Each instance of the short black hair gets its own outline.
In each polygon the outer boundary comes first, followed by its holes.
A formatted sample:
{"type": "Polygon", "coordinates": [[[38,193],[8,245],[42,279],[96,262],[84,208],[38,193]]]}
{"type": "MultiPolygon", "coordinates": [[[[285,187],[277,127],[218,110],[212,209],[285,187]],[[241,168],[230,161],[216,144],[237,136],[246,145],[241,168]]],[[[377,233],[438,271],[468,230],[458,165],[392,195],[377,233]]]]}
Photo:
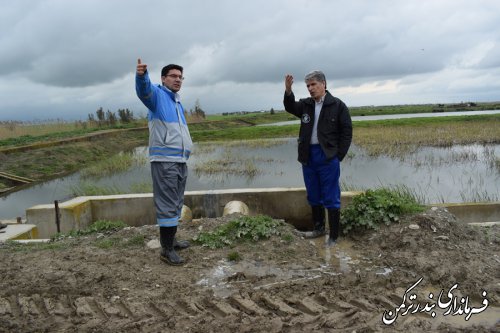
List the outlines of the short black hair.
{"type": "Polygon", "coordinates": [[[182,74],[183,70],[183,67],[179,65],[174,64],[170,64],[164,67],[163,68],[161,72],[161,76],[166,76],[169,72],[169,71],[174,69],[179,70],[182,74]]]}

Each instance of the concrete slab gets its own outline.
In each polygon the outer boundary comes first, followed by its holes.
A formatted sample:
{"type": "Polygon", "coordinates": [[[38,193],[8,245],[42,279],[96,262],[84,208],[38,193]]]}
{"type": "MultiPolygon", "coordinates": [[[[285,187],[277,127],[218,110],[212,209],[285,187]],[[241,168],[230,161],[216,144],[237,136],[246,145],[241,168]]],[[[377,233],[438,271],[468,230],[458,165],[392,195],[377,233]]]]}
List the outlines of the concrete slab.
{"type": "Polygon", "coordinates": [[[8,240],[25,239],[34,239],[38,238],[38,234],[36,225],[32,224],[19,224],[8,224],[6,228],[1,229],[0,238],[0,242],[4,242],[8,240]]]}
{"type": "Polygon", "coordinates": [[[473,226],[486,227],[490,227],[500,225],[500,221],[494,221],[492,222],[472,222],[467,224],[473,226]]]}

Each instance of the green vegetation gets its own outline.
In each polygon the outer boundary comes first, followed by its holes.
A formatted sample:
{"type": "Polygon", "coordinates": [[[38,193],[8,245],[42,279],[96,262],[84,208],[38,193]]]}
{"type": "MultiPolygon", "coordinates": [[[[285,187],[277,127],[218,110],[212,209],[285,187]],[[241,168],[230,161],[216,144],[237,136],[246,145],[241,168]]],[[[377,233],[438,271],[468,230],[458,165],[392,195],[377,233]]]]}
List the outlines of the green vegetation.
{"type": "Polygon", "coordinates": [[[146,129],[142,131],[131,131],[116,133],[112,133],[106,136],[101,136],[92,141],[70,142],[61,145],[57,145],[35,149],[13,152],[6,154],[2,154],[2,158],[0,170],[9,173],[37,180],[44,180],[52,178],[56,176],[62,176],[81,169],[98,161],[102,161],[116,154],[121,151],[127,151],[139,146],[146,145],[148,134],[146,129]]]}
{"type": "Polygon", "coordinates": [[[500,143],[500,114],[494,115],[459,117],[425,118],[404,119],[367,122],[354,122],[353,140],[355,144],[366,149],[371,156],[386,155],[396,157],[401,157],[410,152],[414,151],[422,146],[449,147],[455,144],[470,144],[474,143],[485,144],[500,143]]]}
{"type": "Polygon", "coordinates": [[[93,223],[85,229],[79,230],[74,230],[66,234],[57,234],[52,238],[57,239],[67,237],[77,237],[90,234],[106,232],[111,231],[115,231],[123,228],[127,226],[124,222],[120,221],[98,220],[93,223]]]}
{"type": "Polygon", "coordinates": [[[242,259],[241,255],[237,252],[231,252],[227,255],[227,259],[230,261],[241,261],[242,259]]]}
{"type": "Polygon", "coordinates": [[[374,190],[368,190],[362,194],[355,196],[350,204],[342,210],[341,220],[343,233],[347,234],[353,230],[366,229],[376,229],[380,224],[384,224],[388,225],[399,221],[399,217],[404,214],[414,213],[423,211],[423,206],[417,202],[413,194],[403,188],[393,189],[388,189],[383,188],[374,190]]]}
{"type": "Polygon", "coordinates": [[[28,252],[35,251],[58,250],[63,250],[69,248],[71,245],[68,243],[57,242],[39,243],[19,243],[15,241],[10,240],[5,243],[7,249],[11,251],[18,252],[28,252]]]}
{"type": "MultiPolygon", "coordinates": [[[[118,221],[98,220],[85,229],[79,230],[74,230],[66,234],[59,233],[53,236],[50,242],[46,243],[28,243],[24,244],[13,241],[8,241],[6,244],[9,250],[23,252],[49,250],[60,250],[72,247],[71,243],[57,241],[67,238],[74,238],[97,233],[116,231],[127,226],[124,222],[118,221]]],[[[113,237],[106,239],[96,241],[96,246],[102,248],[107,248],[119,246],[123,247],[136,246],[142,246],[144,243],[144,236],[138,235],[129,239],[125,239],[113,237]]]]}
{"type": "Polygon", "coordinates": [[[110,158],[99,161],[81,170],[81,174],[83,178],[100,178],[111,175],[117,173],[126,171],[134,165],[142,165],[147,162],[146,157],[141,155],[137,155],[130,153],[120,153],[115,155],[110,158]]]}
{"type": "MultiPolygon", "coordinates": [[[[405,131],[414,129],[418,137],[412,138],[413,142],[419,144],[421,138],[427,137],[427,134],[418,135],[418,131],[430,127],[433,129],[428,132],[435,132],[434,137],[439,134],[448,134],[439,141],[441,142],[445,141],[449,145],[453,144],[456,140],[468,141],[476,139],[500,142],[500,136],[497,129],[500,123],[500,114],[493,115],[462,116],[417,118],[370,121],[357,121],[353,123],[354,133],[354,141],[362,135],[367,136],[366,131],[368,130],[380,132],[382,136],[388,138],[384,141],[390,141],[391,137],[385,134],[388,129],[395,128],[394,133],[401,131],[405,131]],[[484,128],[486,132],[476,130],[472,133],[468,133],[470,125],[476,128],[484,128]],[[459,132],[455,132],[456,129],[462,130],[459,132]],[[451,126],[455,128],[447,129],[451,126]],[[440,129],[436,133],[436,128],[440,129]]],[[[203,129],[199,123],[199,129],[190,128],[192,137],[195,142],[211,141],[219,141],[223,140],[227,141],[290,137],[297,137],[300,125],[238,127],[238,128],[229,127],[221,129],[203,129]]]]}
{"type": "Polygon", "coordinates": [[[292,242],[294,238],[292,234],[290,233],[283,233],[281,237],[282,241],[284,241],[286,243],[290,243],[292,242]]]}
{"type": "Polygon", "coordinates": [[[297,136],[299,125],[286,125],[284,126],[266,126],[258,127],[254,126],[250,127],[233,128],[229,128],[222,130],[190,130],[192,137],[195,142],[229,140],[227,141],[238,140],[248,140],[270,138],[286,137],[297,136]]]}
{"type": "Polygon", "coordinates": [[[77,185],[71,187],[71,193],[75,196],[87,196],[106,195],[110,195],[125,194],[125,191],[115,186],[103,186],[97,185],[93,183],[84,181],[86,182],[81,182],[77,185]]]}
{"type": "Polygon", "coordinates": [[[77,137],[106,130],[114,130],[134,128],[146,126],[146,122],[135,122],[123,124],[103,126],[81,127],[76,124],[62,124],[56,125],[52,124],[32,126],[34,127],[26,126],[20,127],[23,131],[19,130],[10,132],[1,126],[0,127],[0,148],[22,146],[42,142],[53,141],[77,137]],[[19,133],[30,133],[28,134],[17,134],[19,133]]]}
{"type": "Polygon", "coordinates": [[[193,168],[196,174],[205,174],[212,175],[216,174],[233,175],[243,175],[249,177],[254,177],[261,172],[256,165],[253,159],[249,157],[244,158],[240,156],[228,156],[226,153],[222,158],[205,161],[199,164],[196,164],[193,168]]]}
{"type": "Polygon", "coordinates": [[[88,181],[84,181],[76,185],[71,187],[71,193],[75,196],[86,196],[109,195],[113,195],[133,193],[152,193],[152,185],[151,181],[145,182],[134,183],[130,185],[130,189],[124,189],[119,187],[115,185],[101,186],[88,181]]]}
{"type": "Polygon", "coordinates": [[[266,239],[274,235],[280,235],[281,233],[280,229],[284,224],[284,222],[277,220],[273,220],[271,217],[261,215],[257,216],[243,216],[229,222],[216,228],[212,231],[208,232],[202,232],[197,236],[195,237],[194,241],[202,245],[213,249],[236,245],[234,244],[238,242],[251,241],[258,241],[262,239],[266,239]]]}
{"type": "Polygon", "coordinates": [[[500,109],[500,103],[496,102],[492,102],[490,103],[469,103],[447,104],[431,104],[409,105],[371,106],[349,107],[351,115],[355,116],[372,115],[403,114],[420,113],[445,112],[468,111],[491,110],[496,110],[500,109]]]}
{"type": "Polygon", "coordinates": [[[129,239],[127,239],[116,237],[112,237],[99,240],[95,242],[96,247],[103,249],[115,248],[118,247],[123,248],[130,247],[143,246],[145,242],[145,239],[143,235],[137,235],[129,239]]]}

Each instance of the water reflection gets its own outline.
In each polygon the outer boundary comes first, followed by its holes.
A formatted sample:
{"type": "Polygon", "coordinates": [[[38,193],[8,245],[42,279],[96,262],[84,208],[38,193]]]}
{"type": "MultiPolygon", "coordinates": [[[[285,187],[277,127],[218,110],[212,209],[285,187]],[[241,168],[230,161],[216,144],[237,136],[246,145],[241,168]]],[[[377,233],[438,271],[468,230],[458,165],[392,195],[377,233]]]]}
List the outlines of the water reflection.
{"type": "MultiPolygon", "coordinates": [[[[432,148],[426,147],[400,157],[370,156],[363,150],[356,146],[352,147],[348,156],[342,163],[341,181],[344,189],[364,189],[385,186],[399,186],[404,185],[428,203],[483,201],[498,201],[500,182],[499,145],[468,145],[445,148],[432,148]]],[[[194,152],[188,164],[190,172],[187,183],[187,191],[198,190],[241,188],[287,187],[303,187],[301,167],[297,161],[296,138],[271,140],[272,146],[261,141],[211,144],[207,143],[195,144],[194,152]],[[222,169],[228,172],[214,172],[222,169]]],[[[84,182],[79,173],[33,186],[0,198],[0,218],[8,219],[20,216],[24,217],[26,209],[34,205],[51,203],[55,200],[67,200],[74,195],[72,189],[84,182]]],[[[91,181],[97,186],[108,187],[124,192],[137,192],[139,187],[150,193],[151,184],[149,162],[136,166],[125,172],[91,181]]],[[[135,149],[135,154],[146,154],[148,148],[143,147],[135,149]]]]}

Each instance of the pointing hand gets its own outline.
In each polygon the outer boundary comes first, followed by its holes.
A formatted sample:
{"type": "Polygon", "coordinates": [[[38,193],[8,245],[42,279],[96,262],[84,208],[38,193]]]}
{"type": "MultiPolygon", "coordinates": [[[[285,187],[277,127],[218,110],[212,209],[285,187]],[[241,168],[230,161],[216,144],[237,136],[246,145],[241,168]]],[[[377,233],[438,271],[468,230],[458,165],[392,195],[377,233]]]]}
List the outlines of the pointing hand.
{"type": "Polygon", "coordinates": [[[139,58],[137,62],[137,66],[136,73],[137,75],[141,76],[145,74],[147,70],[147,64],[143,64],[141,63],[141,59],[139,58]]]}

